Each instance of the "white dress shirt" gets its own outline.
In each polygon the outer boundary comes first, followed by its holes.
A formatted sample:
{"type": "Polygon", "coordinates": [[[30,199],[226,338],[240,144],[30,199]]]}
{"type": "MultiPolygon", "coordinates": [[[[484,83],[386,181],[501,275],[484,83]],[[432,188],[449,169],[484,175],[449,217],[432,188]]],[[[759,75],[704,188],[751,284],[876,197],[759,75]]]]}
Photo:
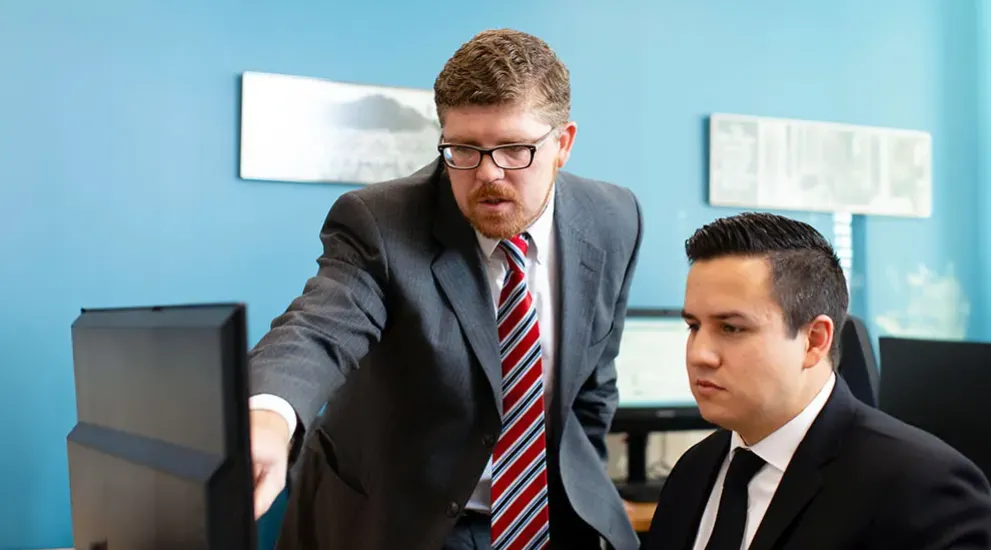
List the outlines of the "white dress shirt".
{"type": "MultiPolygon", "coordinates": [[[[545,209],[526,231],[531,235],[526,257],[526,283],[534,301],[538,319],[544,379],[545,410],[550,406],[552,393],[556,346],[556,312],[554,306],[557,302],[558,290],[557,278],[550,275],[556,272],[557,248],[553,230],[553,209],[554,197],[552,192],[545,209]]],[[[508,262],[497,240],[490,239],[476,232],[481,250],[486,261],[485,266],[493,300],[493,316],[497,311],[502,288],[508,269],[508,262]]],[[[478,484],[465,508],[487,513],[491,506],[491,457],[478,484]]]]}
{"type": "MultiPolygon", "coordinates": [[[[527,230],[530,236],[526,259],[526,281],[537,311],[544,377],[545,409],[549,407],[552,398],[553,378],[557,338],[556,310],[554,305],[558,303],[558,279],[553,276],[557,271],[557,244],[553,231],[554,191],[553,187],[546,208],[527,230]]],[[[493,301],[493,317],[497,313],[502,286],[508,269],[507,260],[497,241],[484,236],[476,231],[477,240],[485,261],[485,267],[493,301]]],[[[250,409],[267,409],[277,412],[286,419],[290,434],[295,432],[297,416],[290,404],[280,397],[268,394],[251,396],[249,403],[250,409]]],[[[465,508],[486,513],[491,509],[491,457],[476,488],[465,508]]]]}
{"type": "Polygon", "coordinates": [[[736,432],[732,433],[729,452],[724,460],[715,482],[700,522],[693,550],[704,550],[712,533],[715,523],[725,477],[735,448],[748,448],[767,463],[754,477],[748,485],[748,507],[744,539],[740,550],[747,550],[769,506],[773,496],[794,453],[825,404],[835,384],[835,374],[833,374],[803,411],[786,424],[754,445],[748,447],[736,432]]]}

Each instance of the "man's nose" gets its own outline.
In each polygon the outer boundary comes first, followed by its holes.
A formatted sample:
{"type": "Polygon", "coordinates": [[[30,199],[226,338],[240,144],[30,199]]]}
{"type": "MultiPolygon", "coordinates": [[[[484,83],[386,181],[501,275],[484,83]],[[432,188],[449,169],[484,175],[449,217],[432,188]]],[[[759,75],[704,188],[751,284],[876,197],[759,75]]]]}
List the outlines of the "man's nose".
{"type": "Polygon", "coordinates": [[[719,355],[711,338],[705,330],[700,329],[690,336],[686,349],[686,361],[689,366],[697,367],[716,368],[720,365],[719,355]]]}
{"type": "Polygon", "coordinates": [[[479,165],[476,169],[476,176],[478,180],[486,183],[498,180],[504,178],[504,170],[496,165],[490,155],[482,155],[482,157],[479,165]]]}

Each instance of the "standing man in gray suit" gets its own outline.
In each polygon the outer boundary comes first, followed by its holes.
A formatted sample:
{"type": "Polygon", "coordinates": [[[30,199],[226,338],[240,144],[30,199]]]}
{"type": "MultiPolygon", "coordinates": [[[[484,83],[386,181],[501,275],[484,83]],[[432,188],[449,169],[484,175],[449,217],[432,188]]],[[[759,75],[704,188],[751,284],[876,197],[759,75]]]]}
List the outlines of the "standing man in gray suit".
{"type": "Polygon", "coordinates": [[[342,195],[331,208],[320,235],[323,245],[318,272],[250,353],[252,400],[251,427],[257,514],[265,513],[290,476],[290,497],[278,544],[281,549],[599,549],[603,543],[620,550],[639,546],[621,500],[607,476],[605,439],[617,404],[615,361],[642,234],[640,206],[630,190],[563,172],[577,132],[570,117],[570,83],[567,69],[543,40],[520,32],[502,30],[481,32],[456,52],[436,79],[434,92],[442,129],[439,160],[407,178],[381,183],[342,195]]]}

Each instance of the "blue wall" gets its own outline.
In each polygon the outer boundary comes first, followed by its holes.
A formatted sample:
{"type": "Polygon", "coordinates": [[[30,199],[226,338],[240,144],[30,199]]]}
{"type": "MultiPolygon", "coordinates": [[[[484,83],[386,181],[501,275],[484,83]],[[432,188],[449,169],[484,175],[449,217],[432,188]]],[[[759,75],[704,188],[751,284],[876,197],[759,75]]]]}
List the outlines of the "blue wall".
{"type": "Polygon", "coordinates": [[[978,244],[978,250],[983,259],[983,277],[980,290],[983,294],[983,308],[985,312],[986,330],[985,338],[991,339],[991,153],[991,100],[991,6],[986,1],[978,4],[978,20],[979,56],[978,68],[979,84],[979,121],[981,130],[980,139],[980,169],[979,202],[981,206],[982,239],[978,244]]]}
{"type": "Polygon", "coordinates": [[[979,1],[958,2],[885,3],[889,17],[877,27],[880,35],[871,40],[877,48],[863,47],[847,54],[872,67],[873,75],[850,82],[851,89],[863,94],[857,106],[859,120],[877,120],[882,125],[914,127],[932,132],[934,172],[934,215],[929,221],[875,217],[864,222],[864,248],[857,252],[864,258],[867,300],[863,313],[871,319],[875,332],[885,333],[885,326],[878,326],[878,316],[896,317],[905,334],[953,338],[949,324],[965,318],[968,338],[987,338],[991,330],[983,291],[987,278],[978,245],[982,220],[988,213],[977,200],[980,180],[979,77],[981,33],[977,23],[979,1]],[[888,95],[889,105],[879,105],[870,100],[875,92],[888,95]],[[930,9],[928,24],[922,24],[914,18],[922,13],[913,8],[930,9]],[[925,283],[913,288],[910,278],[925,279],[925,283]],[[957,282],[962,295],[956,296],[952,288],[957,282]],[[960,312],[970,309],[969,318],[960,312]]]}
{"type": "MultiPolygon", "coordinates": [[[[929,130],[935,139],[935,213],[929,220],[859,219],[857,308],[869,318],[904,307],[908,298],[888,278],[902,279],[920,263],[942,273],[951,262],[973,309],[969,336],[989,335],[983,289],[991,275],[991,256],[975,256],[977,218],[991,214],[991,192],[978,202],[979,158],[976,9],[971,1],[894,0],[770,1],[705,0],[621,1],[609,9],[560,1],[479,3],[466,10],[440,10],[425,2],[372,3],[180,1],[166,3],[37,1],[0,3],[0,355],[0,496],[0,549],[69,546],[71,535],[64,437],[75,421],[69,327],[80,307],[228,300],[248,302],[252,344],[314,271],[320,223],[332,201],[348,187],[248,182],[237,180],[239,74],[245,69],[300,74],[339,80],[426,88],[458,44],[482,28],[512,26],[541,35],[555,47],[573,72],[574,114],[581,126],[571,170],[628,185],[640,195],[648,217],[645,251],[631,300],[636,305],[679,305],[685,272],[681,242],[695,227],[729,211],[705,205],[704,115],[715,110],[929,130]]],[[[797,215],[829,233],[828,215],[797,215]]],[[[991,224],[986,224],[984,245],[991,243],[991,224]]]]}

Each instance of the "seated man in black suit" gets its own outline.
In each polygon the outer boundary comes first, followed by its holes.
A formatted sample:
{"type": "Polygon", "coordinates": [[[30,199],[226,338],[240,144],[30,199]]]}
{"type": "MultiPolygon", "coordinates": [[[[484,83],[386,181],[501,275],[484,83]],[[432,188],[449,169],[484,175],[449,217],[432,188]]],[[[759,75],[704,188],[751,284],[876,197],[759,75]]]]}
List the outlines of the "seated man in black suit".
{"type": "Polygon", "coordinates": [[[745,214],[716,221],[698,230],[685,244],[690,265],[683,312],[690,330],[687,348],[687,367],[692,390],[705,419],[723,428],[685,452],[667,479],[644,547],[648,550],[889,550],[991,549],[991,490],[985,477],[973,463],[936,438],[858,402],[834,372],[839,350],[836,335],[845,318],[849,297],[840,264],[829,243],[810,225],[770,214],[745,214]]]}

